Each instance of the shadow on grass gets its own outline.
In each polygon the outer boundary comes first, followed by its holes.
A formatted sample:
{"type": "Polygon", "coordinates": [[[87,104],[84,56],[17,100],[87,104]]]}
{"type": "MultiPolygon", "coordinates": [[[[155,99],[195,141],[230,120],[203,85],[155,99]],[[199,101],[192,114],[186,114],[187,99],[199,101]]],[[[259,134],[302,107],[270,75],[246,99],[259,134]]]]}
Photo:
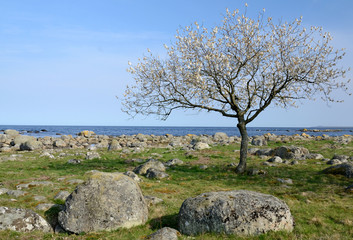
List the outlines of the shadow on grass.
{"type": "Polygon", "coordinates": [[[168,215],[152,219],[149,222],[149,224],[152,230],[156,230],[160,229],[164,227],[169,227],[174,229],[178,229],[178,214],[171,214],[173,215],[168,215]]]}

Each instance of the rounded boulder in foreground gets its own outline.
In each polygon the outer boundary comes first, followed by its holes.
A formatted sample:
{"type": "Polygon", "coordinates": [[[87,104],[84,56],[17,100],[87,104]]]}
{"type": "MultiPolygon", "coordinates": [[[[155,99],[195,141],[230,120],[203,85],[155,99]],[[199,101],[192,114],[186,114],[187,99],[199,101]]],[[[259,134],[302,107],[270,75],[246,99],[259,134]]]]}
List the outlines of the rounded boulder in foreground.
{"type": "Polygon", "coordinates": [[[255,192],[242,190],[236,191],[228,191],[204,193],[194,198],[189,198],[183,203],[179,212],[179,229],[182,234],[191,235],[201,234],[207,232],[246,235],[256,235],[264,233],[268,231],[275,231],[284,230],[293,231],[294,222],[289,208],[284,202],[273,196],[255,192]]]}
{"type": "Polygon", "coordinates": [[[99,231],[100,230],[114,230],[120,228],[129,228],[143,224],[147,221],[148,215],[148,209],[140,188],[135,181],[121,173],[113,173],[93,172],[86,182],[76,187],[75,191],[66,199],[65,206],[65,210],[60,212],[58,219],[61,226],[67,231],[75,233],[99,231]]]}

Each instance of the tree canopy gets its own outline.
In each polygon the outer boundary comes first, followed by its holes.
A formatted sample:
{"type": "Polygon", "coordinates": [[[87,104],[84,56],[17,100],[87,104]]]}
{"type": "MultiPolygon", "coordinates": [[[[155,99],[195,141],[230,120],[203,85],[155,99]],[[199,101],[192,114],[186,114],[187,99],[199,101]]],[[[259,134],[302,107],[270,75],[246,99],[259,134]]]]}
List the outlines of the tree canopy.
{"type": "MultiPolygon", "coordinates": [[[[274,21],[271,17],[265,18],[265,10],[259,13],[256,19],[251,19],[237,10],[233,11],[227,10],[222,23],[218,26],[209,29],[196,22],[190,26],[178,30],[174,41],[170,46],[164,45],[167,55],[163,58],[155,55],[150,51],[135,65],[131,65],[128,71],[135,77],[135,85],[127,87],[124,102],[124,111],[131,115],[140,114],[146,115],[155,114],[165,119],[177,108],[204,110],[218,112],[226,117],[236,118],[242,137],[247,141],[246,125],[252,121],[271,103],[282,107],[296,106],[298,100],[303,99],[313,100],[316,95],[327,101],[337,101],[332,96],[332,91],[336,89],[347,91],[348,80],[343,79],[347,70],[336,65],[345,54],[343,49],[335,50],[330,44],[332,37],[320,27],[311,27],[307,29],[302,25],[302,18],[296,19],[290,22],[274,21]]],[[[247,149],[247,143],[241,146],[247,149]]]]}

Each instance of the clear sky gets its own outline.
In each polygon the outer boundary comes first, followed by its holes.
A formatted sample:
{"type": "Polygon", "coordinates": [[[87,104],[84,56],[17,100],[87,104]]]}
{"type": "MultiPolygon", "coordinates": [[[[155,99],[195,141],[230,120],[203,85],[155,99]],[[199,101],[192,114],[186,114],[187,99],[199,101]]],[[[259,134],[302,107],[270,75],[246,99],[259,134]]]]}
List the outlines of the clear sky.
{"type": "MultiPolygon", "coordinates": [[[[160,121],[154,116],[131,119],[120,111],[121,105],[116,96],[121,97],[127,84],[132,83],[132,77],[126,71],[129,61],[136,63],[149,47],[154,53],[163,54],[163,44],[173,41],[177,28],[191,24],[196,21],[210,27],[220,24],[226,9],[243,9],[246,1],[238,0],[180,0],[176,1],[156,0],[74,0],[29,0],[23,1],[15,0],[7,1],[0,1],[0,125],[8,124],[25,125],[103,125],[128,126],[236,126],[236,119],[226,118],[216,113],[190,112],[179,111],[173,113],[167,121],[160,121]]],[[[272,0],[248,0],[248,15],[255,15],[265,7],[267,16],[290,21],[303,15],[303,25],[321,26],[334,36],[333,45],[337,48],[346,48],[347,55],[342,62],[343,67],[353,66],[353,0],[298,0],[294,1],[272,0]]],[[[269,106],[250,126],[269,126],[307,127],[314,126],[353,126],[353,97],[336,93],[346,101],[340,104],[332,104],[328,105],[320,100],[313,102],[305,102],[297,108],[282,109],[269,106]]],[[[353,79],[352,70],[346,77],[353,79]]],[[[353,93],[353,84],[349,86],[353,93]]]]}

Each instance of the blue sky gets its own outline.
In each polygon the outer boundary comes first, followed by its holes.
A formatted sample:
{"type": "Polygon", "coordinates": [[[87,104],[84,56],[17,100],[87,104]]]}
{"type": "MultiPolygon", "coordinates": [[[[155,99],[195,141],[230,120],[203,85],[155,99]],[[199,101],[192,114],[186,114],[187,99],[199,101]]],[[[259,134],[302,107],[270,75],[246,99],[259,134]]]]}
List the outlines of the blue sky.
{"type": "MultiPolygon", "coordinates": [[[[104,125],[129,126],[236,126],[236,119],[226,118],[214,113],[175,111],[167,121],[160,121],[155,116],[131,118],[120,111],[121,105],[116,96],[121,97],[127,84],[132,83],[132,77],[126,71],[128,61],[135,63],[149,48],[155,53],[163,55],[163,44],[172,42],[177,29],[197,21],[209,27],[219,24],[226,9],[243,9],[246,1],[238,0],[184,0],[172,1],[150,0],[102,0],[98,1],[68,0],[28,0],[24,1],[15,0],[11,1],[0,1],[0,125],[10,124],[23,125],[104,125]]],[[[332,34],[334,38],[332,45],[337,48],[346,48],[347,55],[341,64],[346,67],[352,66],[353,60],[353,0],[301,0],[293,1],[271,0],[248,0],[248,15],[255,15],[265,7],[267,16],[290,21],[303,15],[303,23],[308,26],[321,26],[332,34]]],[[[297,108],[282,109],[269,106],[250,126],[287,126],[292,127],[329,126],[353,126],[353,97],[336,93],[340,97],[344,99],[345,103],[328,105],[323,101],[305,102],[297,108]]],[[[352,79],[352,71],[346,75],[352,79]]],[[[353,93],[353,84],[349,86],[353,93]]]]}

